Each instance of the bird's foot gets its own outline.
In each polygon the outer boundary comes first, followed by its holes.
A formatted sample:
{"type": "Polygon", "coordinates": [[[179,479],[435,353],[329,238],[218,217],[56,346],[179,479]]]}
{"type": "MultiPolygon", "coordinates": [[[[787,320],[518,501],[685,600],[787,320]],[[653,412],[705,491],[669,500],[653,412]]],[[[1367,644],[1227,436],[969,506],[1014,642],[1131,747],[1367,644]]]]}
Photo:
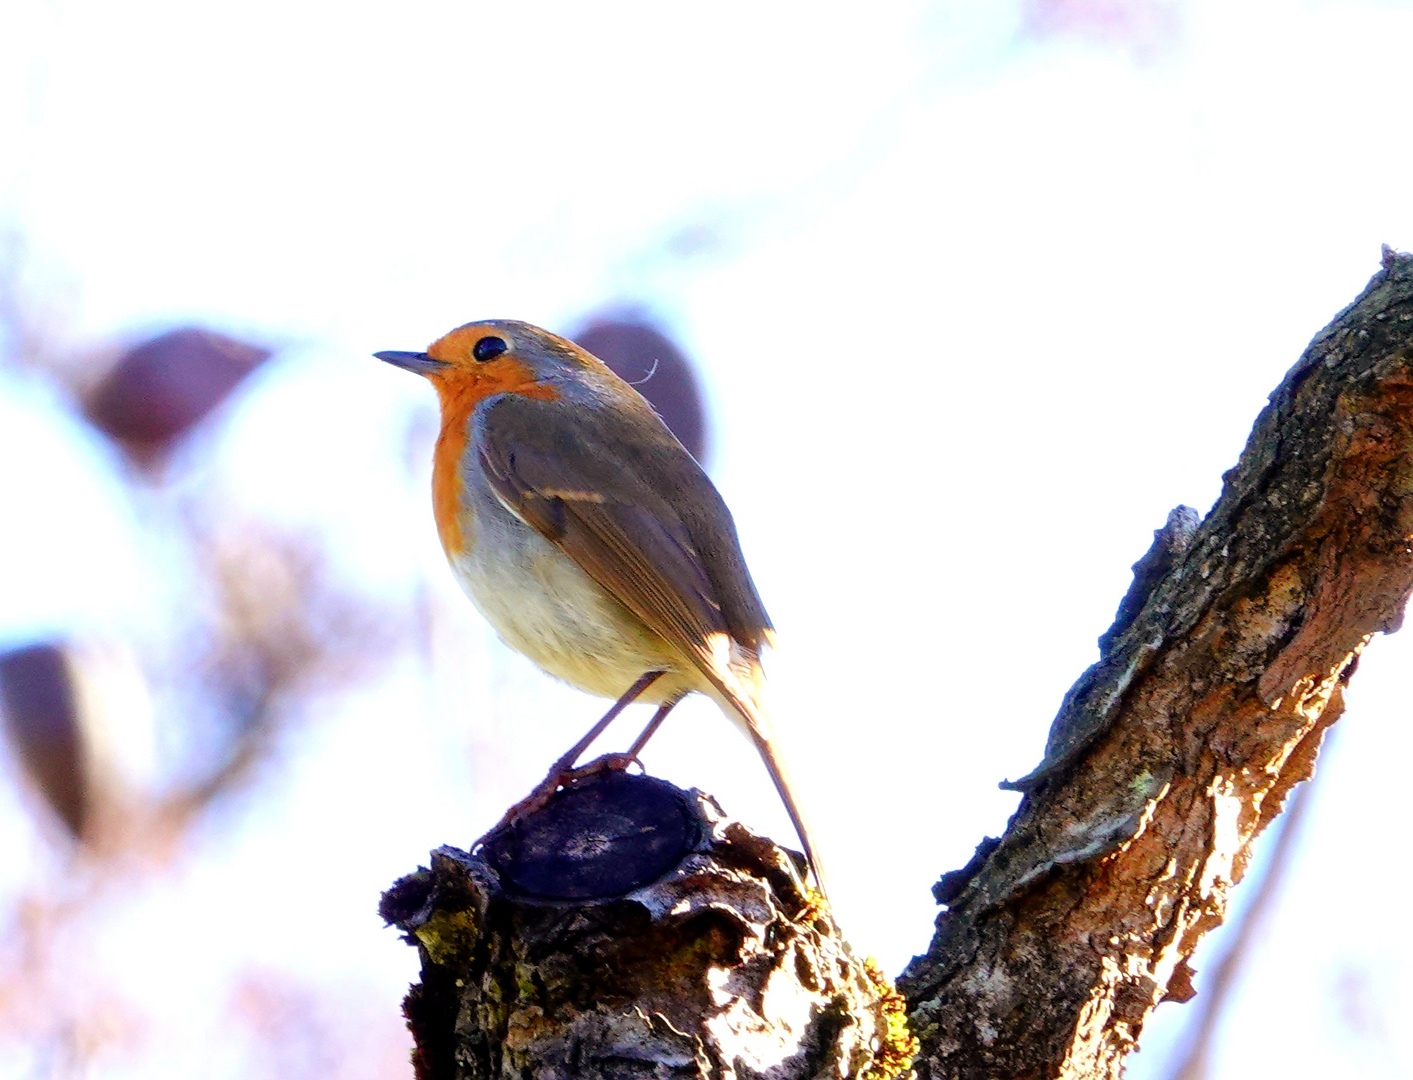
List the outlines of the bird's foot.
{"type": "Polygon", "coordinates": [[[605,754],[577,768],[566,758],[556,762],[542,782],[526,797],[509,808],[497,824],[477,842],[477,846],[492,836],[522,821],[545,807],[557,791],[589,777],[607,771],[625,771],[634,764],[643,769],[642,761],[632,752],[605,754]]]}
{"type": "Polygon", "coordinates": [[[636,765],[645,772],[643,764],[636,754],[629,752],[624,753],[609,753],[571,770],[566,783],[570,783],[606,771],[626,771],[630,766],[636,765]]]}

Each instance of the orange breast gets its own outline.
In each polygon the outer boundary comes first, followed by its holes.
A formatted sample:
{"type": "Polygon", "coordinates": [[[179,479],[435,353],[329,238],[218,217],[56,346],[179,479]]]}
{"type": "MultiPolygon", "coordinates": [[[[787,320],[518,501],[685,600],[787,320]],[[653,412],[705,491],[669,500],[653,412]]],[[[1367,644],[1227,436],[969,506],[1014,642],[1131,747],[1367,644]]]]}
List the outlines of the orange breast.
{"type": "Polygon", "coordinates": [[[464,486],[462,462],[468,450],[468,430],[471,413],[479,402],[496,394],[513,393],[542,400],[553,400],[560,397],[552,387],[534,381],[531,370],[518,360],[508,357],[468,369],[459,367],[442,376],[432,378],[440,399],[441,427],[434,453],[432,487],[434,516],[442,546],[450,558],[462,554],[475,539],[466,533],[464,486]]]}

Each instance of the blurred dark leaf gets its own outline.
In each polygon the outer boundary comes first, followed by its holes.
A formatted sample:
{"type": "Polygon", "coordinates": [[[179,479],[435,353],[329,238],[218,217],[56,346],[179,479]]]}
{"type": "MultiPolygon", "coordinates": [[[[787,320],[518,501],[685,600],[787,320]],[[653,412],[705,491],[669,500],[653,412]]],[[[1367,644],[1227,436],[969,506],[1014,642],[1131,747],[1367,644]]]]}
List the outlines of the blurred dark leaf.
{"type": "Polygon", "coordinates": [[[267,349],[208,330],[188,327],[170,331],[126,351],[87,398],[86,413],[93,423],[141,459],[159,453],[191,429],[227,398],[241,380],[271,355],[267,349]]]}
{"type": "Polygon", "coordinates": [[[89,806],[77,694],[63,649],[48,643],[29,646],[0,655],[0,701],[5,733],[22,765],[36,784],[45,801],[75,838],[83,834],[89,806]]]}

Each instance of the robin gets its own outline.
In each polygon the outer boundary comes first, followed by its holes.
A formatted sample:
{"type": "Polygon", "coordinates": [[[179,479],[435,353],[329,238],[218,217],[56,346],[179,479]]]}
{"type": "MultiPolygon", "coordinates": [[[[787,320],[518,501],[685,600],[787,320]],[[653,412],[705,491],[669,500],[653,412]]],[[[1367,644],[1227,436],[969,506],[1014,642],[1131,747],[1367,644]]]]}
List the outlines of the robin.
{"type": "Polygon", "coordinates": [[[580,754],[635,699],[659,704],[656,714],[626,754],[609,755],[588,767],[627,767],[679,700],[695,690],[709,696],[747,734],[759,752],[822,885],[819,860],[760,700],[763,681],[760,654],[774,632],[744,560],[731,514],[711,481],[640,394],[598,359],[572,342],[522,321],[471,322],[444,335],[424,352],[384,351],[375,357],[428,378],[440,398],[441,426],[434,453],[433,508],[441,544],[461,585],[505,642],[572,686],[616,701],[606,715],[552,768],[544,783],[517,810],[539,804],[561,785],[587,770],[573,768],[580,754]]]}

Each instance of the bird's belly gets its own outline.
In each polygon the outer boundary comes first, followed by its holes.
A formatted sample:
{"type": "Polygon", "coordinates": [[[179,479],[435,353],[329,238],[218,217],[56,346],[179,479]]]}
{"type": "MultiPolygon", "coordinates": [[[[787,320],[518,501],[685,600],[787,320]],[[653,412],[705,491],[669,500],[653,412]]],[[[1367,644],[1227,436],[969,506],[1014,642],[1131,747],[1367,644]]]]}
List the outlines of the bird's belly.
{"type": "Polygon", "coordinates": [[[642,700],[657,701],[691,688],[680,676],[689,676],[689,667],[675,650],[592,579],[563,552],[523,522],[496,506],[491,513],[478,514],[476,536],[468,551],[450,558],[453,571],[469,596],[505,642],[551,674],[580,689],[605,697],[618,697],[643,673],[657,669],[675,673],[656,682],[642,700]]]}

